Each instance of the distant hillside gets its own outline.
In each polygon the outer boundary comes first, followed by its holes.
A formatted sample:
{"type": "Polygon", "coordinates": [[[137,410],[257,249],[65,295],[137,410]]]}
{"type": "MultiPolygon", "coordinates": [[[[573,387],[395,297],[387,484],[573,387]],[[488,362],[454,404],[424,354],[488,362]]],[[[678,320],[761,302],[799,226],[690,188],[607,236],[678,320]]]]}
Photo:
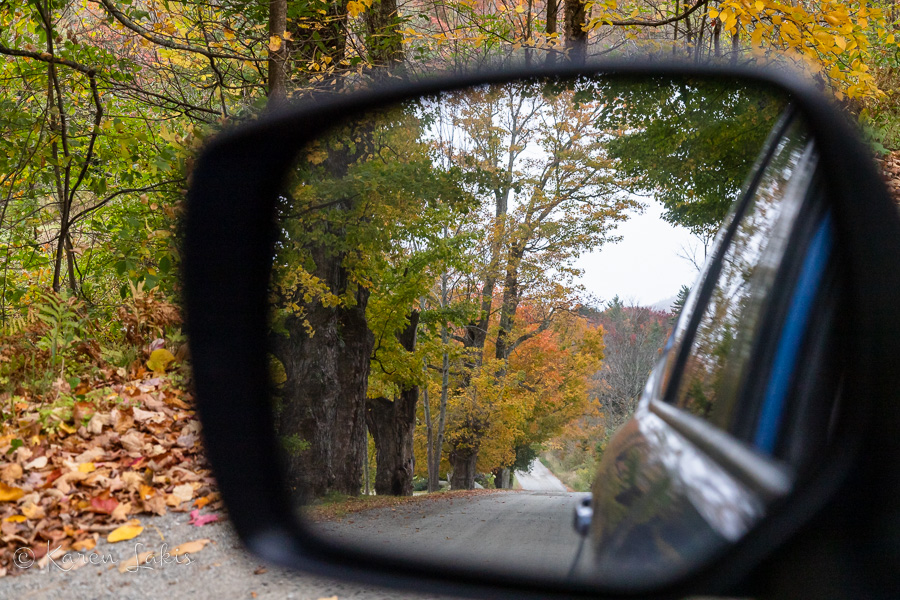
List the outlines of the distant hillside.
{"type": "Polygon", "coordinates": [[[674,296],[661,300],[649,306],[651,309],[660,311],[665,312],[672,312],[672,307],[676,300],[678,296],[674,296]]]}

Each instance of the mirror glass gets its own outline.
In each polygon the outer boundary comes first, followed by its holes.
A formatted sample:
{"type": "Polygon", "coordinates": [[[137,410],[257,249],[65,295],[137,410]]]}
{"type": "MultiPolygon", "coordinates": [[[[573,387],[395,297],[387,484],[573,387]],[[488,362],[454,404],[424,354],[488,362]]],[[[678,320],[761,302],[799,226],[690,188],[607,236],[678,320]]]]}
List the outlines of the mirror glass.
{"type": "MultiPolygon", "coordinates": [[[[626,585],[617,574],[619,561],[638,561],[659,580],[672,577],[740,537],[773,498],[734,486],[713,457],[678,436],[658,444],[667,432],[635,425],[634,412],[661,389],[645,385],[654,368],[670,359],[675,322],[706,260],[723,236],[715,237],[766,160],[791,108],[781,92],[727,79],[595,77],[545,78],[451,90],[369,110],[334,123],[299,151],[279,199],[271,284],[270,365],[273,410],[287,478],[303,519],[316,534],[340,544],[406,560],[425,561],[450,568],[474,567],[504,576],[626,585]],[[653,487],[654,471],[696,468],[709,498],[672,485],[653,487]],[[637,299],[617,281],[651,284],[666,280],[657,298],[637,299]],[[720,526],[733,506],[743,520],[729,537],[720,526]],[[626,262],[617,248],[641,253],[641,262],[626,262]],[[671,236],[654,232],[678,232],[687,243],[673,246],[671,236]],[[683,268],[669,280],[673,258],[683,268]]],[[[767,243],[768,229],[751,240],[762,248],[767,243]]]]}

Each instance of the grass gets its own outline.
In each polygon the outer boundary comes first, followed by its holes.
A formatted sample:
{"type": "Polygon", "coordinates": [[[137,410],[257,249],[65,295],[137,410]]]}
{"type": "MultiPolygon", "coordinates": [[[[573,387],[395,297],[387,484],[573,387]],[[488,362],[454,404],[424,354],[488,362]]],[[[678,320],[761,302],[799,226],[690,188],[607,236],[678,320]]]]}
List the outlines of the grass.
{"type": "Polygon", "coordinates": [[[316,500],[304,509],[304,514],[313,521],[328,521],[341,519],[348,515],[368,510],[400,506],[404,504],[415,503],[445,499],[464,498],[491,493],[500,492],[504,490],[447,490],[433,493],[411,496],[349,496],[341,494],[330,494],[316,500]]]}

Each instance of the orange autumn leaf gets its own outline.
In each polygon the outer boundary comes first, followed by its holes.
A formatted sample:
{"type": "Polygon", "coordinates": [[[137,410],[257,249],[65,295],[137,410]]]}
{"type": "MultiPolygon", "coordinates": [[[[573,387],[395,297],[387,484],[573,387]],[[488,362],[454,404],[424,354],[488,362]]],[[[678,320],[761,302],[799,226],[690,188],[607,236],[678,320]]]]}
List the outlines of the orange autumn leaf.
{"type": "Polygon", "coordinates": [[[76,541],[78,542],[73,543],[72,548],[77,551],[82,552],[88,551],[94,549],[96,546],[96,540],[92,538],[85,538],[87,539],[76,541]]]}
{"type": "Polygon", "coordinates": [[[148,485],[144,484],[140,484],[139,489],[140,500],[148,500],[156,494],[156,490],[152,487],[148,485]]]}

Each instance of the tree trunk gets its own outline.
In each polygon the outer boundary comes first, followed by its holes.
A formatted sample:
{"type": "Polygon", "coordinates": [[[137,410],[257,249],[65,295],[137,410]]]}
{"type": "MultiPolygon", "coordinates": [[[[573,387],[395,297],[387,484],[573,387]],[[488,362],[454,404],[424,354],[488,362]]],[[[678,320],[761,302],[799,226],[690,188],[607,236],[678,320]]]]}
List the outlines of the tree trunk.
{"type": "MultiPolygon", "coordinates": [[[[546,19],[545,32],[548,36],[548,38],[552,35],[557,33],[557,24],[558,4],[557,0],[548,0],[546,6],[546,19]]],[[[556,60],[556,51],[552,48],[547,52],[546,59],[546,63],[548,66],[554,64],[556,60]]]]}
{"type": "Polygon", "coordinates": [[[503,467],[493,470],[494,478],[494,484],[497,489],[509,489],[511,486],[511,472],[509,468],[503,467]]]}
{"type": "MultiPolygon", "coordinates": [[[[366,424],[374,439],[376,450],[376,466],[375,489],[377,495],[411,496],[413,491],[412,487],[414,456],[413,444],[416,419],[416,405],[418,398],[418,386],[414,385],[401,391],[400,395],[392,401],[382,397],[367,399],[366,424]]],[[[398,335],[401,345],[409,352],[415,352],[416,334],[419,315],[419,311],[411,311],[408,327],[398,335]]]]}
{"type": "Polygon", "coordinates": [[[366,29],[365,45],[371,64],[380,67],[391,66],[403,60],[402,36],[400,31],[397,6],[396,0],[377,0],[364,14],[366,29]]]}
{"type": "MultiPolygon", "coordinates": [[[[439,476],[445,433],[447,406],[449,391],[449,354],[445,351],[442,358],[442,382],[438,424],[432,454],[432,462],[429,466],[429,471],[428,492],[434,492],[439,490],[439,476]]],[[[442,339],[446,340],[449,337],[446,326],[442,330],[442,339]]]]}
{"type": "MultiPolygon", "coordinates": [[[[294,317],[287,321],[288,337],[277,335],[274,341],[274,351],[284,366],[286,379],[283,390],[283,409],[279,416],[279,434],[283,437],[297,436],[310,446],[288,457],[288,477],[290,485],[306,497],[316,497],[332,492],[358,496],[367,459],[365,423],[366,394],[370,359],[375,337],[369,331],[365,315],[369,292],[360,286],[356,291],[354,306],[323,307],[318,301],[306,305],[306,318],[315,333],[310,337],[302,319],[294,317]]],[[[331,291],[340,296],[347,288],[347,274],[342,265],[343,255],[322,257],[324,251],[317,248],[315,275],[328,283],[331,291]]]]}
{"type": "Polygon", "coordinates": [[[496,339],[495,350],[495,358],[502,361],[507,361],[512,350],[510,337],[515,323],[515,317],[520,299],[518,280],[519,269],[527,239],[519,242],[510,249],[503,290],[503,295],[500,310],[499,328],[496,339]]]}
{"type": "Polygon", "coordinates": [[[474,479],[476,475],[477,449],[467,448],[454,448],[450,452],[448,457],[452,467],[452,474],[450,478],[451,490],[457,490],[461,489],[470,490],[474,489],[474,479]]]}
{"type": "Polygon", "coordinates": [[[377,495],[411,496],[413,491],[413,439],[415,424],[415,406],[417,398],[417,387],[401,393],[399,397],[392,401],[382,397],[368,399],[366,415],[367,424],[375,442],[376,457],[375,491],[377,495]]]}
{"type": "Polygon", "coordinates": [[[268,108],[272,109],[276,108],[285,102],[286,96],[288,49],[288,42],[283,37],[287,24],[287,0],[269,0],[269,22],[268,31],[270,38],[276,38],[281,41],[277,50],[269,52],[268,69],[268,108]]]}
{"type": "Polygon", "coordinates": [[[586,21],[586,17],[585,6],[582,0],[565,0],[564,9],[565,45],[570,59],[574,62],[583,62],[586,56],[587,32],[582,29],[586,21]]]}

